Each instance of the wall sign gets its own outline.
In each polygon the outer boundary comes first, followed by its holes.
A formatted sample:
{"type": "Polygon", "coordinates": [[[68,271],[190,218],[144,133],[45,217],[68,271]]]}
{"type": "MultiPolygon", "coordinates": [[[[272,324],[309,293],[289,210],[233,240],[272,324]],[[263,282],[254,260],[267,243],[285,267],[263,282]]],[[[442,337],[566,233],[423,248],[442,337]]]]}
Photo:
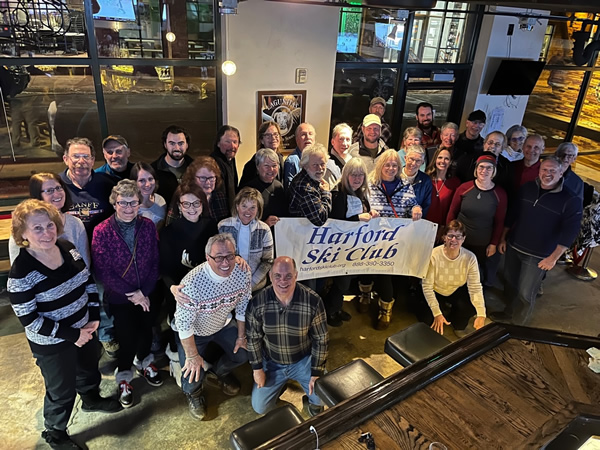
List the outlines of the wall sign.
{"type": "Polygon", "coordinates": [[[273,121],[277,123],[281,130],[283,146],[285,150],[292,150],[296,149],[295,132],[299,124],[305,121],[306,103],[306,90],[288,90],[284,91],[258,91],[257,128],[265,121],[273,121]]]}

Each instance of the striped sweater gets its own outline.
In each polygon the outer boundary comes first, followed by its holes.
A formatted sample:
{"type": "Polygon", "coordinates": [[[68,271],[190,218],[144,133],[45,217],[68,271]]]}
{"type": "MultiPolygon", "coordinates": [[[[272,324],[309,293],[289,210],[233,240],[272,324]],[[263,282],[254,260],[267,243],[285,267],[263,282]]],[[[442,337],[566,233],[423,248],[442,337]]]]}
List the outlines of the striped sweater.
{"type": "Polygon", "coordinates": [[[70,242],[60,239],[56,241],[64,261],[61,266],[53,270],[41,263],[26,250],[22,248],[11,268],[7,284],[7,288],[12,306],[15,313],[25,328],[26,336],[33,352],[39,354],[52,354],[77,341],[80,334],[79,329],[91,321],[99,320],[99,300],[96,286],[80,254],[70,242]]]}

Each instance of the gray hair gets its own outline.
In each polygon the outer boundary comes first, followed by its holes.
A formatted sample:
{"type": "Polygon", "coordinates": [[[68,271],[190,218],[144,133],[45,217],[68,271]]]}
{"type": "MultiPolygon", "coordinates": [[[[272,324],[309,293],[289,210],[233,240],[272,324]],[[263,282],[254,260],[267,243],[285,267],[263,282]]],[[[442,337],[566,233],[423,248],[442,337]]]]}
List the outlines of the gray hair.
{"type": "Polygon", "coordinates": [[[299,163],[300,167],[304,169],[309,163],[310,156],[315,155],[320,155],[324,156],[326,162],[330,159],[326,147],[319,143],[315,143],[306,147],[302,152],[301,158],[299,163]]]}
{"type": "Polygon", "coordinates": [[[139,188],[136,181],[125,179],[120,181],[119,181],[117,185],[113,187],[109,199],[110,204],[114,206],[116,204],[117,198],[120,194],[121,197],[137,197],[141,203],[143,201],[143,197],[139,188]]]}
{"type": "Polygon", "coordinates": [[[422,155],[420,156],[425,156],[425,151],[422,146],[414,144],[409,146],[405,149],[405,155],[407,156],[412,153],[416,153],[422,155]]]}
{"type": "Polygon", "coordinates": [[[267,160],[273,161],[279,165],[279,159],[276,152],[274,150],[267,148],[261,148],[256,152],[255,163],[257,168],[267,160]]]}
{"type": "Polygon", "coordinates": [[[419,137],[417,138],[422,139],[423,134],[421,130],[417,127],[409,127],[404,130],[403,136],[403,140],[407,139],[410,136],[419,137]]]}
{"type": "Polygon", "coordinates": [[[576,152],[574,153],[578,154],[578,147],[575,143],[571,142],[561,142],[563,143],[559,144],[554,154],[555,156],[559,158],[563,158],[567,149],[571,148],[576,152]]]}
{"type": "Polygon", "coordinates": [[[452,122],[447,122],[443,124],[440,129],[440,135],[444,130],[448,129],[452,129],[456,131],[457,133],[459,132],[459,128],[457,124],[452,122]]]}
{"type": "Polygon", "coordinates": [[[346,123],[340,123],[333,128],[332,133],[332,138],[334,138],[338,135],[343,131],[349,131],[352,136],[353,131],[351,127],[346,123]]]}
{"type": "Polygon", "coordinates": [[[489,138],[493,135],[498,135],[502,137],[502,148],[505,148],[506,146],[507,140],[505,134],[500,131],[496,130],[487,134],[484,140],[484,143],[488,141],[489,138]]]}
{"type": "Polygon", "coordinates": [[[557,157],[553,155],[550,155],[542,159],[540,165],[546,162],[552,162],[556,164],[562,172],[563,168],[563,161],[557,157]]]}
{"type": "Polygon", "coordinates": [[[236,243],[231,233],[222,233],[213,236],[209,238],[205,248],[205,254],[210,255],[210,253],[214,244],[230,242],[233,246],[235,253],[236,251],[236,243]]]}
{"type": "Polygon", "coordinates": [[[509,141],[513,134],[517,132],[521,132],[526,138],[528,134],[528,132],[527,128],[521,125],[512,125],[506,132],[506,137],[509,141]]]}

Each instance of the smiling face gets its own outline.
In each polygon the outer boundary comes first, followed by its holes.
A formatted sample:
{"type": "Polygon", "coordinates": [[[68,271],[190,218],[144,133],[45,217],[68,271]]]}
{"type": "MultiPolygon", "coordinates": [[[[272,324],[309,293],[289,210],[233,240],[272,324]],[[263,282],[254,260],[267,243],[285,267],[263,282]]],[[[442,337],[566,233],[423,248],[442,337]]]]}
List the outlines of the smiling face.
{"type": "Polygon", "coordinates": [[[81,180],[85,179],[90,177],[93,167],[95,158],[94,157],[89,146],[82,144],[72,144],[67,152],[63,156],[63,160],[67,166],[71,176],[81,180]]]}
{"type": "Polygon", "coordinates": [[[412,145],[421,145],[421,138],[417,135],[409,135],[403,140],[402,144],[402,148],[406,148],[412,145]]]}
{"type": "Polygon", "coordinates": [[[138,173],[137,179],[136,181],[139,188],[141,192],[144,197],[148,197],[153,194],[156,186],[156,182],[153,176],[148,172],[142,169],[138,173]]]}
{"type": "Polygon", "coordinates": [[[175,161],[179,161],[183,159],[185,154],[188,149],[188,144],[184,133],[172,134],[174,133],[168,133],[164,146],[170,158],[175,161]]]}
{"type": "Polygon", "coordinates": [[[297,272],[294,267],[291,259],[286,257],[276,259],[269,274],[273,287],[273,289],[278,299],[287,303],[293,296],[296,285],[297,276],[297,272]]]}
{"type": "Polygon", "coordinates": [[[390,182],[395,179],[399,169],[398,162],[394,159],[389,159],[383,165],[381,177],[383,181],[390,182]]]}
{"type": "Polygon", "coordinates": [[[243,225],[247,225],[255,219],[257,214],[258,208],[257,202],[254,200],[246,200],[237,205],[236,208],[239,217],[243,225]]]}
{"type": "Polygon", "coordinates": [[[118,195],[114,206],[117,218],[123,222],[130,222],[135,219],[138,213],[139,207],[139,198],[136,196],[129,197],[125,197],[118,195]]]}
{"type": "Polygon", "coordinates": [[[483,162],[478,164],[476,170],[476,174],[477,180],[484,182],[488,182],[493,177],[494,173],[494,165],[490,163],[485,163],[483,162]]]}
{"type": "Polygon", "coordinates": [[[352,137],[350,129],[342,129],[338,134],[331,139],[331,143],[334,150],[338,155],[343,156],[348,150],[352,142],[352,137]]]}
{"type": "Polygon", "coordinates": [[[321,154],[317,153],[311,155],[309,159],[308,163],[305,169],[310,177],[316,181],[320,182],[323,178],[325,174],[326,170],[326,158],[321,154]]]}
{"type": "Polygon", "coordinates": [[[371,124],[367,126],[362,126],[363,133],[365,142],[371,144],[375,144],[379,141],[381,133],[381,126],[377,124],[371,124]]]}
{"type": "Polygon", "coordinates": [[[117,172],[121,172],[125,171],[127,167],[128,159],[130,156],[130,149],[126,146],[114,140],[109,140],[105,145],[103,149],[104,157],[111,169],[117,172]]]}
{"type": "Polygon", "coordinates": [[[363,172],[353,172],[349,174],[348,183],[351,189],[355,192],[362,186],[365,180],[365,173],[363,172]]]}
{"type": "Polygon", "coordinates": [[[221,152],[225,156],[227,160],[232,160],[236,155],[239,148],[240,142],[239,135],[235,131],[227,130],[221,137],[217,145],[221,152]]]}
{"type": "Polygon", "coordinates": [[[511,137],[509,141],[509,145],[513,150],[518,151],[522,151],[522,148],[526,137],[524,133],[520,131],[515,131],[511,136],[511,137]]]}
{"type": "Polygon", "coordinates": [[[57,231],[56,224],[51,220],[47,214],[43,213],[34,213],[29,216],[26,221],[26,228],[22,235],[29,243],[28,248],[35,252],[36,251],[47,251],[55,246],[57,237],[57,231]]]}
{"type": "Polygon", "coordinates": [[[524,161],[530,166],[537,163],[545,147],[542,140],[535,136],[529,136],[525,141],[523,148],[524,161]]]}
{"type": "Polygon", "coordinates": [[[404,170],[406,175],[410,177],[414,176],[417,172],[424,161],[424,157],[421,153],[412,152],[407,154],[405,159],[406,163],[404,170]]]}
{"type": "Polygon", "coordinates": [[[220,241],[214,243],[211,248],[210,253],[206,255],[208,263],[212,270],[218,275],[222,277],[227,277],[231,274],[235,267],[235,248],[231,242],[227,241],[220,241]],[[222,261],[218,262],[217,260],[222,259],[222,261]]]}
{"type": "Polygon", "coordinates": [[[433,118],[433,112],[431,108],[422,106],[418,110],[416,116],[417,122],[420,128],[424,129],[428,129],[432,126],[433,118]]]}
{"type": "Polygon", "coordinates": [[[543,160],[540,166],[539,177],[542,190],[543,189],[553,189],[558,183],[562,175],[562,170],[560,166],[554,161],[548,160],[543,160]]]}
{"type": "Polygon", "coordinates": [[[449,151],[447,150],[441,150],[437,156],[435,164],[437,171],[445,173],[448,169],[450,167],[451,161],[451,155],[449,151]]]}
{"type": "Polygon", "coordinates": [[[187,220],[191,222],[196,223],[199,219],[202,212],[202,204],[199,198],[193,194],[188,193],[181,196],[179,200],[179,206],[183,217],[187,220]]]}
{"type": "Polygon", "coordinates": [[[449,249],[456,251],[456,250],[460,249],[465,238],[463,234],[460,231],[449,229],[443,238],[444,240],[444,246],[449,249]]]}
{"type": "Polygon", "coordinates": [[[379,103],[375,103],[369,107],[369,113],[371,114],[375,114],[381,118],[382,118],[385,113],[385,107],[383,104],[379,103]]]}
{"type": "Polygon", "coordinates": [[[41,192],[41,200],[54,206],[60,211],[61,211],[64,206],[66,197],[63,189],[61,185],[55,180],[51,179],[43,182],[41,192]],[[51,193],[47,191],[53,191],[51,193]]]}
{"type": "Polygon", "coordinates": [[[442,145],[445,148],[452,148],[456,142],[458,135],[457,131],[451,128],[446,128],[441,132],[440,137],[442,145]]]}
{"type": "Polygon", "coordinates": [[[488,135],[484,143],[484,150],[492,153],[498,156],[501,154],[504,140],[502,134],[493,133],[488,135]]]}
{"type": "Polygon", "coordinates": [[[265,183],[272,183],[278,174],[279,168],[279,163],[271,160],[265,157],[264,161],[257,166],[257,170],[259,178],[265,183]]]}
{"type": "Polygon", "coordinates": [[[267,129],[263,135],[262,140],[261,138],[261,143],[264,148],[269,148],[275,151],[277,150],[281,142],[281,136],[278,130],[275,126],[271,125],[267,129]]]}
{"type": "Polygon", "coordinates": [[[485,122],[478,120],[473,121],[467,120],[466,123],[466,128],[465,133],[467,138],[471,139],[475,139],[478,137],[485,126],[485,122]]]}
{"type": "Polygon", "coordinates": [[[196,173],[196,182],[201,189],[203,190],[205,194],[209,197],[215,188],[216,184],[216,176],[214,172],[202,166],[196,173]]]}

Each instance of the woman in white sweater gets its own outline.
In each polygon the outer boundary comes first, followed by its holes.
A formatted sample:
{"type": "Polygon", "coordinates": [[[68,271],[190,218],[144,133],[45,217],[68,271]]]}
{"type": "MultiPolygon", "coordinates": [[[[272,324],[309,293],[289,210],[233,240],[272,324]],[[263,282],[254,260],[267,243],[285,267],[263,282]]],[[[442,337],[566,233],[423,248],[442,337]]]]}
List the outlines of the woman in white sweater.
{"type": "Polygon", "coordinates": [[[444,244],[433,249],[427,274],[422,283],[423,293],[431,311],[429,318],[430,326],[437,332],[443,335],[443,325],[452,325],[455,331],[461,337],[471,317],[476,314],[474,325],[475,329],[479,329],[484,325],[486,314],[485,305],[476,256],[470,251],[461,247],[465,237],[465,227],[461,222],[454,220],[448,224],[442,237],[444,244]]]}

